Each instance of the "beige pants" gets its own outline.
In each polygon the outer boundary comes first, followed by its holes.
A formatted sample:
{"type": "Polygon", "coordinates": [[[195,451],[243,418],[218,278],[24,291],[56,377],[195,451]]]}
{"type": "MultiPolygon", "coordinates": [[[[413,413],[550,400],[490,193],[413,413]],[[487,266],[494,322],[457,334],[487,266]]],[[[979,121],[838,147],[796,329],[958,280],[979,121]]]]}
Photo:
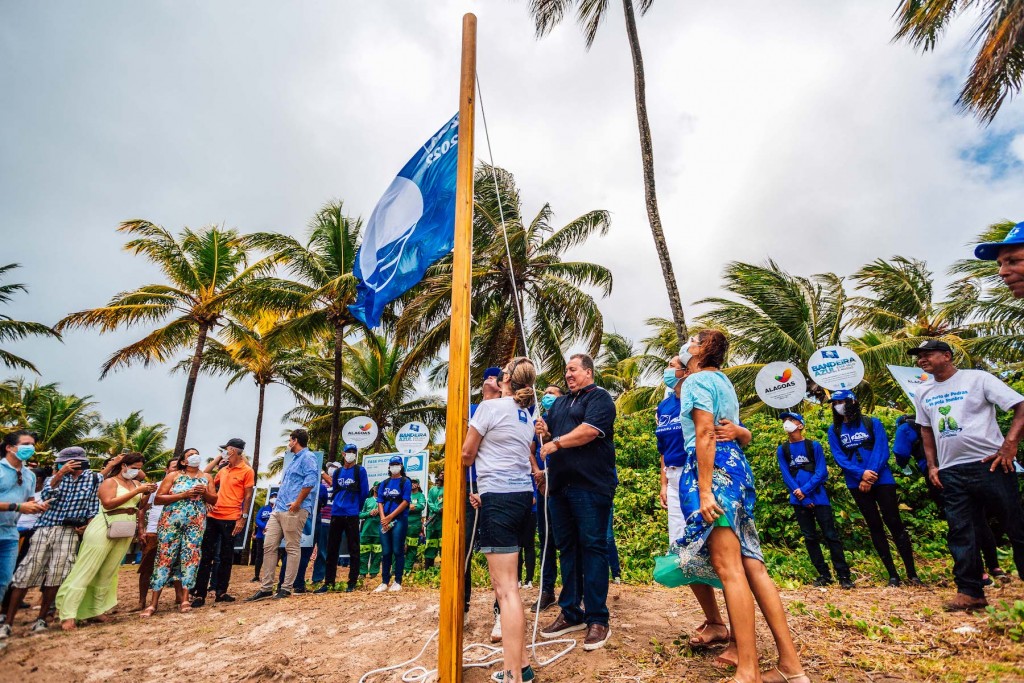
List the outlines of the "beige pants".
{"type": "Polygon", "coordinates": [[[300,562],[300,547],[301,533],[309,513],[305,508],[296,513],[274,511],[268,520],[265,531],[264,552],[260,591],[272,592],[277,571],[277,552],[282,539],[284,539],[287,561],[284,579],[279,589],[291,593],[300,562]]]}

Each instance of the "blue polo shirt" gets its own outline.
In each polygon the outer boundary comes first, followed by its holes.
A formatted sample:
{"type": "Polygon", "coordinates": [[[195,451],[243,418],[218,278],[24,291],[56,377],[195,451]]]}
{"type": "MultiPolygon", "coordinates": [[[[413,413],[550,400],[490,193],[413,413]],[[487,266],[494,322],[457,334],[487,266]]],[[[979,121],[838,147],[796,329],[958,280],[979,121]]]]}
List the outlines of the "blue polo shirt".
{"type": "Polygon", "coordinates": [[[783,480],[790,494],[789,500],[790,504],[800,506],[829,506],[830,502],[824,485],[828,476],[826,460],[821,445],[815,441],[813,454],[808,454],[807,445],[811,442],[806,439],[789,444],[790,458],[785,457],[785,446],[778,446],[777,457],[783,480]],[[793,492],[799,488],[805,497],[802,501],[798,500],[793,492]],[[814,471],[807,471],[803,466],[813,461],[814,471]]]}
{"type": "MultiPolygon", "coordinates": [[[[5,456],[0,456],[0,503],[23,503],[31,499],[35,491],[36,477],[30,468],[25,465],[20,469],[22,482],[18,484],[18,470],[10,464],[5,456]]],[[[20,513],[15,511],[0,512],[0,540],[18,540],[19,536],[17,522],[20,513]]]]}
{"type": "MultiPolygon", "coordinates": [[[[384,514],[389,515],[398,508],[403,500],[407,502],[411,503],[411,480],[407,477],[401,478],[392,478],[390,477],[379,484],[378,491],[377,500],[383,507],[384,514]]],[[[407,518],[409,513],[409,508],[407,505],[405,509],[398,517],[407,518]]]]}
{"type": "Polygon", "coordinates": [[[254,521],[255,527],[254,538],[259,539],[263,539],[265,535],[265,529],[272,512],[272,507],[268,504],[261,507],[256,514],[254,521]]]}
{"type": "Polygon", "coordinates": [[[685,462],[686,456],[685,441],[680,420],[680,400],[673,392],[658,405],[656,414],[657,424],[655,431],[658,446],[658,452],[663,456],[665,467],[681,467],[685,462]]]}

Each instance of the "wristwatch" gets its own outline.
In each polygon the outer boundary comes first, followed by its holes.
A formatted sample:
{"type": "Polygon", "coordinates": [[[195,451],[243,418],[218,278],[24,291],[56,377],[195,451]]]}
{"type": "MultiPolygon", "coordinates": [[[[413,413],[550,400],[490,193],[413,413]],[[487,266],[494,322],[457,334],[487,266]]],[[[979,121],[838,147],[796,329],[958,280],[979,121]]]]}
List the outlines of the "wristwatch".
{"type": "Polygon", "coordinates": [[[562,449],[562,445],[560,443],[560,436],[555,436],[552,440],[552,442],[555,446],[556,450],[562,449]]]}
{"type": "Polygon", "coordinates": [[[249,515],[247,514],[249,513],[242,513],[241,516],[242,519],[247,519],[249,515]]]}

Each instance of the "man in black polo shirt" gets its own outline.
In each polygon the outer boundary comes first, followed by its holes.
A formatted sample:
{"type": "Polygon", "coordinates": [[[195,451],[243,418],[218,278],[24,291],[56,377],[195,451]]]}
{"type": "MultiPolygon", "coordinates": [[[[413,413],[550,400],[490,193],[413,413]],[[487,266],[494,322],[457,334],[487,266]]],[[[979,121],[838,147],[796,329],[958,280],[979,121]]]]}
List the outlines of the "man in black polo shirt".
{"type": "Polygon", "coordinates": [[[611,395],[593,383],[594,361],[587,354],[575,354],[568,361],[565,377],[570,393],[557,399],[542,419],[537,420],[537,433],[545,441],[540,454],[549,457],[548,479],[550,522],[561,561],[562,589],[558,602],[561,612],[553,623],[541,630],[542,637],[554,638],[573,631],[587,629],[583,650],[594,650],[604,646],[610,634],[607,601],[609,578],[607,534],[616,482],[613,430],[616,411],[611,395]],[[582,559],[582,586],[579,582],[576,563],[582,559]],[[579,607],[581,592],[585,610],[579,607]]]}

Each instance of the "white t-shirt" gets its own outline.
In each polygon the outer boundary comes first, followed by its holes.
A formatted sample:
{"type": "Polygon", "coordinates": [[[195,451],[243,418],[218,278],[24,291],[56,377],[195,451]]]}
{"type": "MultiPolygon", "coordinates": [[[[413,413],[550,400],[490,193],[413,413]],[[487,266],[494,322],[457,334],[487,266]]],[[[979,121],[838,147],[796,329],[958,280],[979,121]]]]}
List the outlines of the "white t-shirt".
{"type": "Polygon", "coordinates": [[[940,469],[967,463],[974,463],[995,454],[1005,441],[996,421],[995,405],[1006,411],[1024,400],[1022,395],[988,372],[971,369],[962,369],[943,382],[935,381],[917,388],[915,397],[916,422],[923,427],[931,427],[936,443],[938,465],[940,469]]]}
{"type": "Polygon", "coordinates": [[[482,435],[475,463],[479,493],[508,493],[533,491],[530,460],[529,456],[534,443],[534,421],[528,411],[519,407],[511,396],[480,402],[469,425],[482,435]]]}
{"type": "Polygon", "coordinates": [[[146,534],[156,534],[158,522],[164,506],[155,504],[155,500],[156,492],[154,491],[149,498],[150,507],[147,514],[147,519],[146,534]]]}

